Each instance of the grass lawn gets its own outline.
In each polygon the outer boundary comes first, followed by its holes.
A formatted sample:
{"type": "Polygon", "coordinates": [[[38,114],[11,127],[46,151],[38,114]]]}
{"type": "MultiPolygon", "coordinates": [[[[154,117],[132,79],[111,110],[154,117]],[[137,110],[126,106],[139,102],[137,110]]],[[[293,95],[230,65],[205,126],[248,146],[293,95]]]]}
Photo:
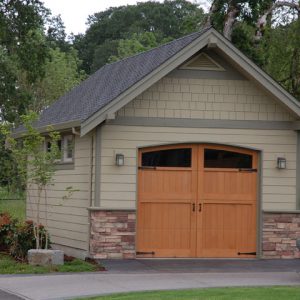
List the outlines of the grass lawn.
{"type": "Polygon", "coordinates": [[[23,194],[15,194],[11,192],[8,192],[7,188],[1,187],[0,188],[0,212],[7,212],[15,218],[21,221],[25,220],[25,215],[26,205],[25,198],[23,194]]]}
{"type": "Polygon", "coordinates": [[[40,266],[32,266],[25,263],[21,263],[17,262],[9,256],[5,254],[0,254],[0,274],[38,274],[54,272],[91,272],[100,270],[102,266],[100,266],[83,261],[79,259],[75,259],[70,262],[65,262],[65,264],[60,266],[50,266],[46,267],[40,266]]]}
{"type": "Polygon", "coordinates": [[[88,298],[83,298],[86,300],[139,300],[141,299],[146,300],[161,300],[159,299],[168,300],[280,300],[284,299],[291,300],[300,300],[300,286],[298,287],[263,287],[241,288],[215,288],[169,291],[143,292],[126,293],[88,298]]]}
{"type": "Polygon", "coordinates": [[[26,204],[25,200],[1,200],[0,198],[0,213],[7,212],[14,218],[18,219],[19,221],[23,221],[25,220],[25,216],[26,204]]]}

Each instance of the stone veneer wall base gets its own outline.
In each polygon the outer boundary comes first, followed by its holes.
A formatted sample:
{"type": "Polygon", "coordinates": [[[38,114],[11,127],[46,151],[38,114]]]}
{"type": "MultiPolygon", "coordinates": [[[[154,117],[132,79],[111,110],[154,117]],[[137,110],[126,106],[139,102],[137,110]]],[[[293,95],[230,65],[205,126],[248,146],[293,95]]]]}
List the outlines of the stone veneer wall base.
{"type": "Polygon", "coordinates": [[[296,245],[296,241],[300,238],[300,213],[273,213],[263,212],[263,243],[262,247],[263,253],[263,258],[267,258],[271,259],[280,258],[287,259],[300,258],[300,252],[296,245]]]}
{"type": "MultiPolygon", "coordinates": [[[[136,212],[133,210],[103,210],[99,209],[90,211],[91,217],[91,228],[90,251],[90,256],[96,259],[132,259],[136,258],[135,246],[136,230],[136,212]]],[[[263,212],[263,225],[262,258],[271,259],[287,259],[300,258],[300,252],[296,245],[298,239],[300,239],[300,213],[287,213],[263,212]]]]}
{"type": "Polygon", "coordinates": [[[114,258],[119,259],[134,259],[136,255],[135,248],[135,239],[136,231],[135,227],[136,221],[136,215],[135,211],[113,210],[94,210],[90,212],[91,216],[91,228],[90,251],[90,256],[96,259],[110,259],[114,258]]]}

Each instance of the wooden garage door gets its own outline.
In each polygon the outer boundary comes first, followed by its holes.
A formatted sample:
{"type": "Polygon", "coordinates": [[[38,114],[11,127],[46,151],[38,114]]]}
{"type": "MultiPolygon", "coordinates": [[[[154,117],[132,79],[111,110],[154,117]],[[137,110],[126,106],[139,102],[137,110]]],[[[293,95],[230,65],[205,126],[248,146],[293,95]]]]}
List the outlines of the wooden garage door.
{"type": "Polygon", "coordinates": [[[155,147],[140,150],[139,155],[138,188],[137,252],[137,256],[148,257],[254,257],[256,249],[256,226],[257,152],[233,147],[214,145],[200,145],[182,144],[174,146],[155,147]]]}

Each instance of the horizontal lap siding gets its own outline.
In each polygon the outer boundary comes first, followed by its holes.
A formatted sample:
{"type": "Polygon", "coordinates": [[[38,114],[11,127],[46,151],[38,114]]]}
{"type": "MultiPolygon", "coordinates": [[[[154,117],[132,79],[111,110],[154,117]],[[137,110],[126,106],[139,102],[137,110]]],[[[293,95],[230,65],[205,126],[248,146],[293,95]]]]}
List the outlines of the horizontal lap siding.
{"type": "Polygon", "coordinates": [[[132,126],[105,125],[102,130],[101,157],[102,166],[101,171],[101,192],[100,196],[101,202],[101,206],[110,208],[114,207],[131,208],[135,208],[136,200],[136,178],[137,148],[155,145],[185,142],[204,143],[208,142],[226,144],[230,144],[238,146],[254,148],[262,151],[263,156],[262,169],[262,195],[263,209],[296,209],[296,143],[297,141],[296,132],[288,130],[261,130],[227,129],[189,128],[132,126]],[[287,170],[278,170],[276,167],[276,160],[278,156],[283,156],[287,158],[287,170]],[[125,165],[121,167],[115,166],[115,153],[123,153],[125,156],[125,165]]]}
{"type": "MultiPolygon", "coordinates": [[[[45,198],[41,199],[40,212],[43,224],[47,224],[51,237],[52,243],[58,244],[83,250],[88,250],[89,228],[89,218],[87,209],[90,205],[89,199],[90,183],[90,151],[91,135],[82,138],[75,136],[74,159],[74,170],[57,170],[54,177],[54,185],[47,188],[47,206],[46,208],[45,198]],[[70,194],[65,190],[71,186],[75,191],[70,194]],[[47,222],[45,218],[47,211],[47,222]]],[[[36,218],[37,202],[37,191],[33,187],[30,191],[30,196],[27,200],[27,218],[36,218]]]]}

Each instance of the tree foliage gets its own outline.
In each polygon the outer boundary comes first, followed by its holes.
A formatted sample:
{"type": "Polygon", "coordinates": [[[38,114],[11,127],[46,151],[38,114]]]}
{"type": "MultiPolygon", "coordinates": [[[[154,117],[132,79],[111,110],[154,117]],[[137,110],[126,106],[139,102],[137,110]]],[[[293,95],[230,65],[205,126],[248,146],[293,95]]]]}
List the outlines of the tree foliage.
{"type": "Polygon", "coordinates": [[[148,45],[145,39],[142,43],[141,38],[146,37],[144,33],[152,33],[152,37],[155,37],[155,46],[163,43],[166,39],[170,40],[181,36],[199,29],[204,15],[203,10],[197,4],[184,0],[166,0],[162,3],[151,1],[131,5],[116,7],[112,7],[102,12],[96,13],[88,18],[88,23],[89,27],[84,35],[75,36],[74,41],[74,45],[79,52],[79,56],[83,61],[83,68],[88,74],[99,68],[106,63],[110,61],[111,56],[122,58],[127,51],[130,55],[136,50],[146,49],[152,46],[154,42],[150,40],[148,45]]]}
{"type": "MultiPolygon", "coordinates": [[[[40,244],[42,231],[41,230],[40,206],[42,197],[44,197],[47,205],[47,199],[46,190],[53,182],[53,177],[55,173],[55,164],[57,159],[60,155],[60,151],[57,143],[60,138],[59,132],[54,132],[52,128],[48,128],[48,138],[51,144],[50,148],[44,151],[46,137],[39,132],[34,126],[34,122],[38,119],[38,115],[33,112],[20,117],[26,131],[21,139],[17,139],[12,136],[8,127],[4,125],[0,125],[0,134],[5,137],[6,143],[12,158],[17,168],[19,180],[20,180],[23,186],[27,186],[27,198],[30,204],[35,201],[31,198],[31,191],[35,190],[37,194],[36,201],[36,207],[33,211],[36,215],[33,224],[33,228],[36,245],[36,249],[40,249],[42,245],[40,244]]],[[[48,237],[46,237],[46,242],[45,247],[47,250],[48,244],[48,237]]],[[[45,219],[47,227],[47,211],[45,219]]]]}
{"type": "Polygon", "coordinates": [[[77,56],[77,53],[66,40],[66,36],[63,23],[60,16],[52,16],[50,11],[44,7],[44,4],[38,0],[4,0],[0,2],[0,121],[19,122],[19,116],[26,113],[30,109],[35,108],[39,111],[56,99],[82,79],[82,75],[80,71],[80,61],[77,56]],[[57,77],[55,78],[53,73],[54,69],[54,65],[59,69],[56,73],[57,77]]]}
{"type": "Polygon", "coordinates": [[[289,0],[285,1],[277,0],[273,1],[269,0],[253,0],[249,1],[239,0],[234,1],[230,0],[213,0],[209,13],[206,18],[206,25],[212,25],[222,32],[225,37],[229,39],[245,54],[249,57],[278,81],[291,93],[296,97],[300,98],[300,46],[299,42],[300,36],[300,2],[295,0],[289,0]]]}
{"type": "Polygon", "coordinates": [[[73,87],[81,82],[86,77],[84,71],[80,71],[80,67],[81,61],[78,59],[77,52],[74,48],[70,48],[67,52],[64,52],[58,48],[49,48],[49,55],[45,63],[45,72],[44,76],[32,84],[28,84],[25,78],[20,77],[20,84],[32,97],[29,107],[32,111],[41,112],[44,108],[48,106],[73,87]]]}

